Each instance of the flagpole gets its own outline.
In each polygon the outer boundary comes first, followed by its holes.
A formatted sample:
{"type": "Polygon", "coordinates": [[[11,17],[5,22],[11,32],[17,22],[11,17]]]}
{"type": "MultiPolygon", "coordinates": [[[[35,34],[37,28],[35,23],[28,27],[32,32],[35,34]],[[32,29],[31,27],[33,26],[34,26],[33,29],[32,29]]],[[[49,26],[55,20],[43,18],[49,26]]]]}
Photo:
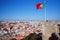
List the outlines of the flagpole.
{"type": "Polygon", "coordinates": [[[45,22],[46,20],[46,6],[45,8],[45,22]]]}
{"type": "Polygon", "coordinates": [[[46,22],[46,1],[44,1],[45,5],[45,19],[44,19],[46,22]]]}

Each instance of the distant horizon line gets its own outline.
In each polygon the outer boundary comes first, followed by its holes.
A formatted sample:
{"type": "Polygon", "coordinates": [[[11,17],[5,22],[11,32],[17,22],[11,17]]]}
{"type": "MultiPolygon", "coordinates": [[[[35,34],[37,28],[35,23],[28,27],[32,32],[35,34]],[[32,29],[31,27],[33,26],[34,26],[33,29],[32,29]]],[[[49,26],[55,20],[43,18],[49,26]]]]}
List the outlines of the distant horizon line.
{"type": "MultiPolygon", "coordinates": [[[[0,19],[0,21],[46,21],[44,20],[34,19],[26,20],[28,19],[0,19]]],[[[60,21],[60,18],[59,20],[55,19],[57,20],[45,20],[47,21],[60,21]]]]}

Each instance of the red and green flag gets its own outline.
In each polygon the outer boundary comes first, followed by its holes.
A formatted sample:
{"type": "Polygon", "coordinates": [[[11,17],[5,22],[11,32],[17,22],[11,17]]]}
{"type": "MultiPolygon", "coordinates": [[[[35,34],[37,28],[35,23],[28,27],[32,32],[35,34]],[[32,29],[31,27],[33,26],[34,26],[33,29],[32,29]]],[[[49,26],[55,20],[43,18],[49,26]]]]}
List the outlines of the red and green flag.
{"type": "Polygon", "coordinates": [[[40,9],[44,8],[44,4],[43,3],[39,3],[37,4],[36,5],[36,9],[40,9]]]}

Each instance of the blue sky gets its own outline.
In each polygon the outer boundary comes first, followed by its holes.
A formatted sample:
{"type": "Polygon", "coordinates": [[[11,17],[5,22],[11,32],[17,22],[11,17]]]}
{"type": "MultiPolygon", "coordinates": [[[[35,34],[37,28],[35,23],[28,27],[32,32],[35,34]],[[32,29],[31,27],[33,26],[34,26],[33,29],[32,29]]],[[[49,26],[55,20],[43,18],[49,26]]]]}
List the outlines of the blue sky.
{"type": "Polygon", "coordinates": [[[46,3],[46,19],[49,20],[60,20],[60,0],[0,0],[0,19],[6,20],[9,19],[16,20],[17,19],[22,20],[20,19],[25,20],[44,20],[45,16],[44,17],[45,13],[45,9],[37,10],[36,8],[36,4],[39,3],[44,3],[44,1],[46,1],[45,5],[46,3]]]}

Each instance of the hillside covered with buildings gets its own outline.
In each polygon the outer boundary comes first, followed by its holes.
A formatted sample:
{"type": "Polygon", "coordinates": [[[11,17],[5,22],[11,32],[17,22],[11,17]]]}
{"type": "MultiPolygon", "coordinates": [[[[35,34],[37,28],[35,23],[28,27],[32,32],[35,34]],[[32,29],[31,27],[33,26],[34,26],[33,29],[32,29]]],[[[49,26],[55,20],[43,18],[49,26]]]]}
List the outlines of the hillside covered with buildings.
{"type": "Polygon", "coordinates": [[[8,40],[9,38],[13,37],[13,38],[16,38],[17,40],[22,39],[32,33],[36,33],[37,35],[38,33],[42,33],[43,35],[42,35],[43,36],[43,40],[48,40],[49,37],[51,36],[51,34],[55,32],[57,34],[58,33],[58,30],[60,28],[60,21],[49,21],[47,20],[47,21],[0,21],[0,40],[1,38],[5,40],[6,39],[6,40],[8,40]],[[8,38],[7,37],[8,37],[8,38]],[[5,39],[4,38],[5,38],[5,39]],[[7,38],[7,39],[6,38],[7,38]]]}

